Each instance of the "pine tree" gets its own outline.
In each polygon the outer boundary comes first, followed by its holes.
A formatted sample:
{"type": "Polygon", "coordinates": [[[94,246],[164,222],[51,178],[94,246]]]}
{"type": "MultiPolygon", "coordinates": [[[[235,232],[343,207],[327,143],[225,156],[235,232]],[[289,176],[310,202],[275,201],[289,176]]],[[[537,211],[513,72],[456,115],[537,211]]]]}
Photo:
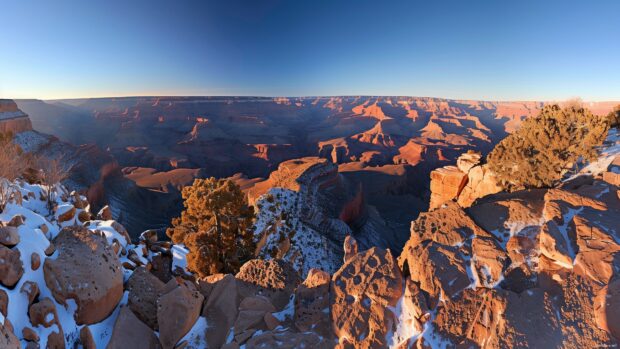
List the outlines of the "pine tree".
{"type": "Polygon", "coordinates": [[[253,208],[247,204],[247,198],[238,185],[228,179],[222,179],[209,178],[195,180],[192,186],[183,188],[182,193],[185,208],[180,217],[174,219],[172,223],[173,227],[167,230],[167,233],[175,243],[184,243],[190,252],[187,257],[188,268],[202,277],[217,273],[236,273],[244,262],[254,257],[255,246],[252,228],[254,216],[253,208]]]}

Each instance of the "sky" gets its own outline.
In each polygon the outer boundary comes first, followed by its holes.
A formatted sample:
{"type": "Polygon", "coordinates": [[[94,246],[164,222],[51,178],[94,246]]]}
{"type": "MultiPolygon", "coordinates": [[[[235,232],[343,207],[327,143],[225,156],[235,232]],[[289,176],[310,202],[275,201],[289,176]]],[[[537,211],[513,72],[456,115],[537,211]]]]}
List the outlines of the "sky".
{"type": "Polygon", "coordinates": [[[561,100],[576,97],[589,101],[620,100],[620,0],[537,0],[403,1],[327,0],[266,1],[252,0],[192,1],[129,0],[2,0],[0,7],[0,98],[34,98],[45,99],[116,96],[193,95],[313,96],[322,95],[396,95],[492,100],[561,100]]]}

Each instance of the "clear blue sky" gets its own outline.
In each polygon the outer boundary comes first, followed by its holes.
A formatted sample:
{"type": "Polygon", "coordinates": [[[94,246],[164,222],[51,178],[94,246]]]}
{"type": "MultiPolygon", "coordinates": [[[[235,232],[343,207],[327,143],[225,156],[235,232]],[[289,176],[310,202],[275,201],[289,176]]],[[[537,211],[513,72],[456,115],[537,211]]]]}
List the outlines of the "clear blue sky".
{"type": "Polygon", "coordinates": [[[404,95],[497,100],[556,100],[579,96],[587,100],[620,100],[620,0],[509,1],[505,0],[405,1],[302,0],[292,1],[227,0],[215,1],[104,0],[3,0],[0,6],[0,98],[57,98],[142,95],[253,95],[276,96],[325,95],[404,95]]]}

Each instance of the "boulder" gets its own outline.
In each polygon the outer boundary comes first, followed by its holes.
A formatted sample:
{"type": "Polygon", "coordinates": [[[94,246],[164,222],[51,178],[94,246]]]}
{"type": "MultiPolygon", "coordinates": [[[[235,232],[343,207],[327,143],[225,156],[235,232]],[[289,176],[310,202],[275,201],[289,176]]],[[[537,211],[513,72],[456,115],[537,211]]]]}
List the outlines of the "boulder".
{"type": "Polygon", "coordinates": [[[133,272],[126,285],[126,290],[129,291],[128,300],[128,307],[135,313],[138,318],[152,329],[158,331],[157,312],[157,301],[163,289],[165,284],[143,267],[139,267],[133,272]]]}
{"type": "Polygon", "coordinates": [[[331,306],[331,317],[333,329],[341,344],[359,347],[387,347],[386,335],[393,330],[395,323],[393,313],[387,308],[395,306],[403,292],[402,277],[395,258],[394,259],[389,251],[374,247],[366,251],[358,254],[346,262],[334,275],[332,279],[331,306]]]}
{"type": "Polygon", "coordinates": [[[344,262],[358,253],[358,245],[356,240],[351,235],[347,235],[344,241],[344,262]]]}
{"type": "Polygon", "coordinates": [[[151,328],[142,322],[138,318],[128,307],[123,306],[120,310],[119,314],[114,325],[111,337],[106,349],[122,349],[126,348],[137,349],[153,349],[160,348],[160,345],[156,335],[154,333],[151,328]]]}
{"type": "Polygon", "coordinates": [[[31,255],[31,269],[34,271],[38,270],[41,264],[41,260],[40,256],[37,252],[33,252],[31,255]]]}
{"type": "Polygon", "coordinates": [[[199,283],[199,288],[207,300],[204,305],[201,315],[206,317],[207,323],[211,324],[206,331],[206,340],[209,347],[218,348],[224,345],[228,336],[229,329],[233,326],[237,317],[240,302],[237,287],[237,282],[234,276],[230,274],[221,274],[208,277],[203,281],[199,283]]]}
{"type": "Polygon", "coordinates": [[[0,323],[0,348],[7,349],[20,349],[21,345],[19,339],[14,335],[12,327],[6,318],[4,324],[0,323]]]}
{"type": "Polygon", "coordinates": [[[57,313],[55,304],[53,302],[50,298],[42,298],[39,302],[35,303],[30,306],[28,311],[30,322],[33,326],[42,326],[48,328],[56,324],[60,326],[57,313]]]}
{"type": "Polygon", "coordinates": [[[65,305],[67,299],[75,299],[78,308],[75,314],[77,324],[92,324],[102,321],[112,312],[122,297],[123,291],[123,277],[119,260],[103,236],[94,234],[82,227],[64,228],[53,241],[59,253],[56,259],[46,259],[43,267],[46,284],[57,302],[65,305]]]}
{"type": "Polygon", "coordinates": [[[468,179],[467,174],[463,172],[454,166],[447,166],[433,170],[430,175],[431,179],[430,185],[431,195],[429,210],[437,208],[444,204],[446,202],[457,198],[467,183],[468,179]]]}
{"type": "Polygon", "coordinates": [[[109,220],[113,220],[112,212],[111,211],[110,207],[106,205],[98,212],[97,217],[96,215],[97,220],[101,220],[105,221],[109,220]]]}
{"type": "MultiPolygon", "coordinates": [[[[57,220],[59,223],[66,222],[72,220],[75,216],[77,210],[75,207],[71,206],[70,208],[63,209],[59,212],[57,212],[57,220]]],[[[65,207],[61,206],[60,205],[59,209],[65,207]]]]}
{"type": "Polygon", "coordinates": [[[24,273],[23,266],[20,256],[21,256],[20,251],[16,248],[12,249],[8,248],[3,245],[0,245],[0,284],[1,284],[7,287],[13,287],[20,279],[24,273]]]}
{"type": "Polygon", "coordinates": [[[160,297],[157,301],[157,319],[159,327],[159,340],[163,349],[172,349],[183,336],[188,333],[200,315],[202,305],[204,298],[196,288],[193,283],[180,279],[172,279],[165,286],[160,297]]]}
{"type": "Polygon", "coordinates": [[[20,241],[20,237],[18,231],[19,230],[15,227],[10,226],[2,227],[0,225],[0,244],[5,245],[3,246],[11,247],[17,245],[20,241]]]}
{"type": "MultiPolygon", "coordinates": [[[[264,320],[267,314],[270,314],[275,311],[274,306],[270,303],[268,299],[262,296],[251,296],[244,299],[239,306],[239,313],[234,325],[234,334],[237,336],[249,330],[266,330],[267,326],[264,320]]],[[[243,343],[238,341],[239,345],[243,343]]]]}
{"type": "Polygon", "coordinates": [[[282,310],[289,302],[290,297],[301,281],[298,273],[289,263],[282,260],[274,259],[265,260],[259,259],[255,259],[245,263],[236,276],[239,293],[242,298],[256,295],[260,295],[268,298],[278,311],[282,310]]]}
{"type": "Polygon", "coordinates": [[[22,285],[20,289],[20,293],[25,294],[28,300],[28,305],[30,308],[30,306],[39,295],[39,288],[37,283],[32,281],[27,281],[22,284],[22,285]]]}

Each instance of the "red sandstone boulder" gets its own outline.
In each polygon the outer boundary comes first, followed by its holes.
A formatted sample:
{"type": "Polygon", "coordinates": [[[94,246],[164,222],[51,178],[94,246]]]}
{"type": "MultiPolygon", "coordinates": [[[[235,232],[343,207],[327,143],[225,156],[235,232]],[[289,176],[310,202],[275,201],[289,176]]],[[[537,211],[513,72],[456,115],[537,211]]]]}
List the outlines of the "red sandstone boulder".
{"type": "Polygon", "coordinates": [[[20,252],[17,248],[11,249],[8,248],[3,245],[0,245],[0,283],[7,287],[13,287],[19,280],[22,276],[24,271],[23,269],[23,265],[20,258],[20,252]]]}
{"type": "Polygon", "coordinates": [[[196,288],[193,283],[180,279],[172,279],[165,286],[157,302],[157,318],[159,326],[159,338],[162,348],[167,349],[173,349],[177,343],[192,327],[200,315],[202,304],[204,298],[196,288]]]}
{"type": "Polygon", "coordinates": [[[239,294],[243,298],[255,295],[261,295],[269,299],[271,303],[275,306],[277,311],[282,310],[289,302],[290,297],[301,281],[298,273],[289,263],[282,260],[273,259],[265,260],[255,259],[244,264],[236,276],[239,294]]]}
{"type": "Polygon", "coordinates": [[[158,330],[157,315],[157,301],[163,289],[165,284],[143,267],[136,268],[127,282],[126,289],[129,293],[128,298],[128,306],[140,320],[154,330],[158,330]]]}
{"type": "Polygon", "coordinates": [[[153,349],[160,348],[160,345],[156,335],[154,333],[151,328],[139,320],[137,316],[127,307],[121,307],[119,314],[114,325],[113,331],[107,349],[123,349],[127,348],[134,349],[153,349]]]}
{"type": "Polygon", "coordinates": [[[221,347],[226,341],[229,331],[233,325],[237,317],[239,304],[240,302],[237,287],[237,282],[234,276],[229,274],[218,274],[206,278],[199,283],[199,290],[205,296],[206,300],[202,310],[202,316],[206,317],[209,326],[206,331],[206,338],[208,346],[216,348],[221,347]]]}
{"type": "Polygon", "coordinates": [[[67,299],[74,299],[78,307],[75,317],[78,324],[91,324],[99,322],[106,318],[114,309],[122,297],[123,291],[123,277],[119,260],[103,237],[93,234],[84,228],[78,227],[64,228],[53,241],[59,253],[56,259],[46,259],[44,265],[44,274],[46,283],[58,303],[65,304],[67,299]]]}
{"type": "Polygon", "coordinates": [[[3,246],[11,247],[17,245],[20,241],[19,233],[18,232],[18,228],[9,226],[5,227],[0,226],[0,244],[5,245],[3,246]]]}

